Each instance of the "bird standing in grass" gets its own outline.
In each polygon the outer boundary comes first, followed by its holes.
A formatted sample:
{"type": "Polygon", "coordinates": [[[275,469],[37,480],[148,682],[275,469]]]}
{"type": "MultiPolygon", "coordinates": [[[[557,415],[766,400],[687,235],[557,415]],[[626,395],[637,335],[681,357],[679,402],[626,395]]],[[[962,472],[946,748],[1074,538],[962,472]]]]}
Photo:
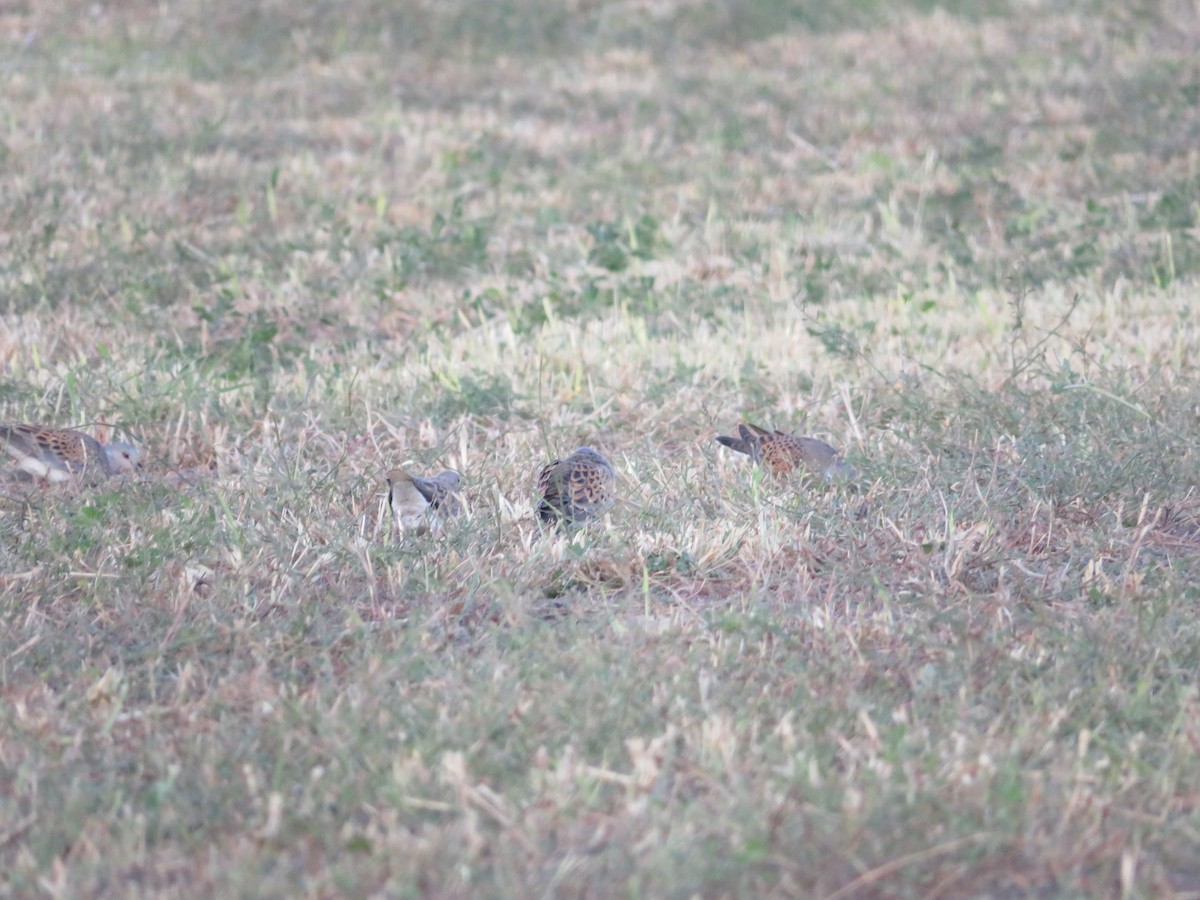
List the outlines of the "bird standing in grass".
{"type": "Polygon", "coordinates": [[[39,478],[56,484],[78,475],[93,479],[111,476],[131,471],[137,465],[140,453],[133,445],[122,442],[104,444],[89,435],[75,430],[28,424],[0,425],[0,443],[16,464],[18,478],[39,478]]]}
{"type": "Polygon", "coordinates": [[[537,483],[539,498],[537,513],[542,522],[550,524],[557,523],[566,528],[577,526],[602,515],[614,506],[616,497],[616,476],[612,465],[602,454],[590,447],[583,446],[564,458],[552,461],[540,471],[537,483]]]}
{"type": "Polygon", "coordinates": [[[430,478],[414,476],[403,469],[395,469],[388,473],[389,492],[388,501],[396,528],[402,532],[411,530],[418,534],[439,529],[442,517],[458,515],[462,509],[461,497],[458,492],[460,481],[459,472],[446,470],[430,478]]]}
{"type": "Polygon", "coordinates": [[[789,434],[778,431],[770,431],[748,424],[741,424],[739,428],[739,437],[717,436],[718,442],[738,452],[747,454],[770,474],[776,477],[787,477],[799,466],[823,475],[827,480],[850,480],[857,476],[855,468],[843,459],[836,448],[816,438],[789,434]]]}

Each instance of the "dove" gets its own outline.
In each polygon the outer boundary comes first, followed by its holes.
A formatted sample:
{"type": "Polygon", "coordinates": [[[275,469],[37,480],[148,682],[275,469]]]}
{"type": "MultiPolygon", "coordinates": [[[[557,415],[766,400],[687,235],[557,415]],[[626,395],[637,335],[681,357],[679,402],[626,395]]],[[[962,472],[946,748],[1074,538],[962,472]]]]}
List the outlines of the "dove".
{"type": "Polygon", "coordinates": [[[396,528],[402,533],[411,530],[418,534],[438,530],[442,516],[454,516],[461,512],[462,505],[459,493],[460,474],[453,470],[446,470],[435,476],[427,478],[412,475],[403,469],[395,469],[388,473],[389,492],[388,501],[396,528]]]}
{"type": "Polygon", "coordinates": [[[591,519],[601,516],[614,505],[616,497],[616,480],[614,468],[603,455],[591,447],[583,446],[564,458],[555,460],[543,467],[538,476],[537,487],[539,498],[537,513],[543,523],[558,523],[565,528],[581,525],[591,519]]]}
{"type": "Polygon", "coordinates": [[[721,444],[741,453],[747,454],[773,476],[784,477],[790,474],[800,465],[829,479],[851,480],[857,475],[855,468],[841,457],[836,448],[816,438],[789,434],[778,431],[770,431],[748,424],[740,424],[738,438],[720,435],[716,438],[721,444]]]}
{"type": "Polygon", "coordinates": [[[8,454],[16,462],[18,478],[41,478],[53,483],[63,482],[78,474],[93,478],[112,476],[131,471],[139,462],[140,452],[131,444],[120,442],[105,444],[80,431],[30,424],[0,425],[0,443],[8,454]]]}

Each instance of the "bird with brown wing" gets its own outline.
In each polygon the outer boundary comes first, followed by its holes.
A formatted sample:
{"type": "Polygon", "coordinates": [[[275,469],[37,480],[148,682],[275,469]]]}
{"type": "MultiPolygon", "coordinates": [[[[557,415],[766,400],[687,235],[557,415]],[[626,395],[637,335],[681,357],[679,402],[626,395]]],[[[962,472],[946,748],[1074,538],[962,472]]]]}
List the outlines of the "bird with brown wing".
{"type": "Polygon", "coordinates": [[[569,529],[601,516],[614,506],[616,498],[616,476],[612,465],[600,452],[584,445],[566,457],[553,461],[541,469],[537,482],[538,503],[537,514],[542,523],[556,524],[569,529]]]}
{"type": "Polygon", "coordinates": [[[140,452],[131,444],[120,442],[105,444],[80,431],[32,424],[0,425],[0,444],[16,464],[15,477],[25,479],[43,479],[52,483],[59,483],[77,476],[95,480],[131,471],[139,462],[140,452]]]}
{"type": "Polygon", "coordinates": [[[741,453],[747,454],[767,472],[778,478],[786,477],[799,467],[824,476],[826,480],[852,480],[857,474],[855,468],[842,458],[838,450],[829,444],[816,438],[766,430],[750,424],[740,424],[738,437],[720,435],[716,438],[721,444],[741,453]]]}

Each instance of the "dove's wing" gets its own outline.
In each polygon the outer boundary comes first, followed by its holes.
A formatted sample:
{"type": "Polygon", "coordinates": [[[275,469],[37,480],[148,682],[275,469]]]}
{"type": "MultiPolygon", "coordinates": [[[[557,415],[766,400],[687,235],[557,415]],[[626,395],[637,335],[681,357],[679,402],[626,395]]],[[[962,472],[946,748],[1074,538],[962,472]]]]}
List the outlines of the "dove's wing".
{"type": "Polygon", "coordinates": [[[553,462],[542,469],[538,481],[541,498],[538,508],[539,517],[545,522],[560,521],[567,525],[576,525],[601,515],[614,505],[616,485],[615,472],[606,458],[593,448],[583,447],[567,457],[553,462]]]}
{"type": "Polygon", "coordinates": [[[8,454],[17,461],[19,469],[35,477],[48,479],[53,482],[64,481],[73,474],[87,470],[108,475],[114,471],[103,445],[90,436],[78,431],[26,424],[0,426],[0,437],[8,454]]]}

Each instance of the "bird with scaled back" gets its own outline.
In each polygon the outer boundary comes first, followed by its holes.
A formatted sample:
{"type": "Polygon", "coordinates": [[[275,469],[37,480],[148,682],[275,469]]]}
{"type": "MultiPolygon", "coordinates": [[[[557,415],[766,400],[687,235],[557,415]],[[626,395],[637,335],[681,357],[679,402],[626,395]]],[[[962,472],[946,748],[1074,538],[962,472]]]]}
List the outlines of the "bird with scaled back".
{"type": "Polygon", "coordinates": [[[799,467],[822,475],[828,480],[852,480],[857,474],[855,468],[842,458],[838,450],[829,444],[816,438],[768,430],[747,423],[739,425],[739,437],[719,435],[716,441],[738,452],[748,455],[766,471],[777,478],[786,477],[799,467]]]}
{"type": "Polygon", "coordinates": [[[140,460],[140,453],[134,445],[124,442],[103,443],[81,431],[31,424],[0,425],[0,443],[16,465],[16,477],[24,479],[43,479],[52,483],[59,483],[77,476],[88,478],[108,477],[132,471],[140,460]]]}
{"type": "Polygon", "coordinates": [[[601,516],[614,506],[616,498],[616,475],[611,463],[595,449],[584,445],[566,457],[554,460],[542,468],[537,479],[538,506],[537,515],[542,523],[557,524],[564,528],[576,527],[601,516]]]}

